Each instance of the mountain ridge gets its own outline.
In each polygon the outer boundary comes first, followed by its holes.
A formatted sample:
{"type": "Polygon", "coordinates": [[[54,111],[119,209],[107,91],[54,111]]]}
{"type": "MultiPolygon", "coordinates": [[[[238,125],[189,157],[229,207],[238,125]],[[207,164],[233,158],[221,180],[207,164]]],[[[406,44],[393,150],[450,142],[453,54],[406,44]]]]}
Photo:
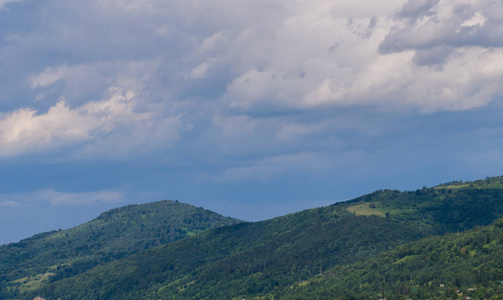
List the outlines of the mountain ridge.
{"type": "Polygon", "coordinates": [[[381,190],[344,202],[325,207],[306,210],[281,217],[254,223],[243,223],[207,231],[199,235],[149,250],[109,264],[103,264],[80,275],[57,282],[35,292],[53,298],[58,297],[100,299],[118,299],[125,297],[148,299],[245,299],[270,295],[297,282],[306,280],[335,267],[349,265],[408,243],[429,236],[467,230],[477,226],[487,226],[503,215],[503,192],[502,177],[495,177],[484,181],[452,186],[425,188],[414,191],[381,190]],[[96,283],[95,278],[100,278],[100,284],[96,283]]]}

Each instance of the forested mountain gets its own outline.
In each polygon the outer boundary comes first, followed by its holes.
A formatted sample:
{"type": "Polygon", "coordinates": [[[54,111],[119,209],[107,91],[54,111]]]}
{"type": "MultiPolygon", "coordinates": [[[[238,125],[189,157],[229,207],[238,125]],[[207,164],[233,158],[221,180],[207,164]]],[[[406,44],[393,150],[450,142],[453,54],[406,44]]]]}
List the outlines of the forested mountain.
{"type": "Polygon", "coordinates": [[[236,219],[228,218],[207,210],[169,200],[146,204],[126,206],[108,211],[88,223],[66,230],[55,231],[39,234],[16,243],[0,246],[0,299],[11,298],[20,293],[35,289],[45,284],[49,281],[54,281],[81,273],[99,264],[121,258],[153,247],[170,243],[180,239],[200,233],[208,229],[239,223],[236,219]]]}
{"type": "MultiPolygon", "coordinates": [[[[503,177],[495,177],[468,183],[454,182],[436,187],[404,192],[389,190],[380,191],[328,207],[313,209],[257,223],[243,223],[215,229],[163,246],[155,248],[109,263],[103,264],[74,277],[58,280],[31,293],[25,294],[25,300],[40,295],[49,299],[125,299],[246,299],[263,296],[284,295],[295,298],[296,292],[290,289],[297,283],[312,280],[327,270],[337,270],[342,267],[348,275],[353,265],[371,258],[384,259],[382,253],[408,243],[428,236],[463,231],[490,224],[503,215],[503,177]]],[[[366,273],[380,266],[368,263],[366,273]]],[[[315,294],[323,299],[331,299],[329,294],[315,294]]],[[[453,266],[458,262],[451,259],[453,266]]],[[[353,294],[343,294],[349,298],[353,294]]]]}
{"type": "Polygon", "coordinates": [[[170,246],[157,248],[114,262],[97,267],[83,274],[54,283],[42,291],[36,291],[47,298],[80,299],[121,299],[125,296],[132,299],[165,299],[169,298],[226,299],[230,296],[243,297],[273,291],[276,287],[312,277],[322,271],[340,264],[353,263],[368,256],[372,256],[406,242],[426,236],[430,231],[424,226],[415,226],[411,223],[372,216],[338,216],[334,208],[312,210],[264,222],[239,224],[209,231],[189,239],[185,239],[174,243],[170,246]]]}
{"type": "Polygon", "coordinates": [[[284,299],[375,299],[379,298],[394,299],[503,299],[503,219],[500,219],[496,224],[472,230],[467,232],[430,237],[398,247],[393,251],[384,253],[376,257],[354,264],[335,268],[308,281],[293,285],[269,295],[265,298],[284,299]]]}

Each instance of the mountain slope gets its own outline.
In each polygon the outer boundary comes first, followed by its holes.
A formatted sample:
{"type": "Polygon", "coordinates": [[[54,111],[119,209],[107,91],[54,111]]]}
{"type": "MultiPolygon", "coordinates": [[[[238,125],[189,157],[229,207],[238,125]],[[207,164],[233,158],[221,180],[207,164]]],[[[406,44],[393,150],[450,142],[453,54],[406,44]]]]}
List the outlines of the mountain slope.
{"type": "Polygon", "coordinates": [[[282,299],[367,299],[372,298],[401,299],[458,299],[463,294],[471,299],[503,299],[503,219],[500,219],[496,224],[461,233],[430,237],[401,246],[394,250],[373,258],[351,265],[335,268],[324,274],[306,282],[289,287],[267,296],[282,299]]]}
{"type": "Polygon", "coordinates": [[[78,274],[101,263],[117,259],[157,246],[169,243],[204,231],[208,229],[237,223],[241,221],[227,218],[210,211],[173,201],[166,200],[157,202],[139,205],[131,205],[107,211],[88,223],[66,230],[56,231],[39,234],[16,243],[0,246],[0,285],[4,292],[9,291],[9,295],[15,295],[19,290],[24,291],[36,288],[49,280],[53,281],[78,274]]]}
{"type": "Polygon", "coordinates": [[[320,272],[320,268],[329,268],[339,264],[352,263],[367,256],[376,255],[382,251],[391,249],[399,244],[426,236],[427,228],[420,226],[413,226],[402,221],[390,220],[384,218],[356,216],[338,217],[331,214],[331,209],[327,208],[320,211],[308,211],[281,218],[258,223],[244,223],[209,231],[189,239],[182,240],[165,247],[155,248],[119,261],[97,267],[83,274],[57,282],[40,293],[51,298],[119,299],[124,296],[136,299],[199,298],[225,299],[230,295],[241,296],[271,291],[277,286],[296,281],[298,277],[306,279],[320,272]]]}
{"type": "Polygon", "coordinates": [[[328,207],[309,210],[258,223],[244,223],[209,231],[197,236],[154,249],[108,264],[101,265],[83,274],[57,282],[36,292],[41,295],[53,298],[119,299],[125,297],[149,299],[169,298],[182,299],[242,299],[280,291],[296,282],[309,279],[332,267],[348,265],[391,249],[399,245],[431,235],[467,230],[477,225],[488,225],[503,214],[503,177],[496,177],[487,180],[464,184],[448,185],[408,192],[386,190],[380,191],[328,207]]]}

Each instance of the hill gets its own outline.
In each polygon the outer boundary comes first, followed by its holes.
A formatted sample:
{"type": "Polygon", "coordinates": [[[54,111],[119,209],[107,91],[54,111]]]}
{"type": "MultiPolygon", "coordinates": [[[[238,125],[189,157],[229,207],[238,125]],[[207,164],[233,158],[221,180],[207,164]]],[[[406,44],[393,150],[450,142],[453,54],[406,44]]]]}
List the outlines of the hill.
{"type": "Polygon", "coordinates": [[[201,234],[100,266],[74,277],[57,281],[29,295],[26,299],[37,294],[51,298],[121,299],[125,298],[146,299],[239,299],[270,295],[280,292],[298,282],[308,280],[327,270],[351,265],[365,259],[375,257],[398,246],[429,236],[468,230],[476,226],[488,225],[503,215],[503,177],[495,177],[475,182],[451,184],[411,191],[383,190],[345,202],[322,208],[313,209],[257,223],[243,223],[207,231],[201,234]]]}
{"type": "Polygon", "coordinates": [[[69,229],[42,233],[16,243],[0,246],[0,300],[30,291],[50,282],[81,273],[99,264],[115,260],[154,247],[170,243],[183,238],[191,236],[212,228],[239,223],[237,219],[227,218],[208,210],[168,200],[138,205],[130,205],[105,212],[95,219],[82,225],[69,229]]]}

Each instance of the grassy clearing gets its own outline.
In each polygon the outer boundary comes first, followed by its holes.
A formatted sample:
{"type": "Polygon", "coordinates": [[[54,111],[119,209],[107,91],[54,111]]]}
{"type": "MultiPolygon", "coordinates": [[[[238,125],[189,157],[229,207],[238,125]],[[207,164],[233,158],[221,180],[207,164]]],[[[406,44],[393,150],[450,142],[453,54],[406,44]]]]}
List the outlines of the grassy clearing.
{"type": "Polygon", "coordinates": [[[435,187],[433,188],[437,190],[442,189],[456,190],[469,188],[473,188],[482,189],[482,188],[489,189],[493,188],[494,189],[503,189],[503,184],[502,182],[498,182],[482,183],[478,181],[474,182],[462,184],[435,187]]]}
{"type": "Polygon", "coordinates": [[[349,207],[346,209],[350,212],[357,215],[364,215],[368,216],[373,215],[384,217],[385,215],[380,211],[375,208],[371,208],[369,203],[361,203],[349,207]]]}
{"type": "Polygon", "coordinates": [[[449,189],[454,190],[466,188],[470,187],[470,185],[468,184],[463,184],[461,185],[453,185],[437,187],[433,188],[435,189],[449,189]]]}
{"type": "Polygon", "coordinates": [[[398,264],[406,262],[406,261],[411,259],[417,256],[418,255],[407,255],[409,256],[404,256],[404,257],[394,262],[393,264],[398,264]]]}
{"type": "Polygon", "coordinates": [[[56,275],[53,273],[46,273],[42,274],[38,274],[34,276],[30,277],[25,277],[11,282],[17,285],[21,285],[19,287],[20,291],[25,292],[35,290],[41,287],[43,283],[48,281],[49,276],[51,276],[56,275]]]}

